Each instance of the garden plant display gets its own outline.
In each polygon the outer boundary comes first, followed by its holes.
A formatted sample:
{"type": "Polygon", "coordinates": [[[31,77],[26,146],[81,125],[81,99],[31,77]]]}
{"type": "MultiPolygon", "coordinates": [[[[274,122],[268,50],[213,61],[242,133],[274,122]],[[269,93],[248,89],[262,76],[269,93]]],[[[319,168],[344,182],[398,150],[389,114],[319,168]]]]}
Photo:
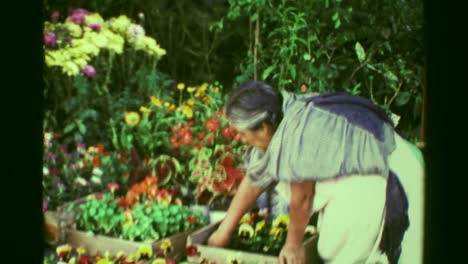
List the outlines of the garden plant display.
{"type": "MultiPolygon", "coordinates": [[[[258,212],[258,210],[253,210],[242,217],[231,238],[231,242],[229,248],[241,251],[257,253],[269,255],[278,256],[282,247],[286,240],[289,223],[289,214],[281,214],[273,218],[272,216],[265,213],[258,212]]],[[[304,240],[306,240],[317,233],[315,226],[309,223],[305,230],[304,240]]]]}
{"type": "Polygon", "coordinates": [[[78,230],[82,230],[93,234],[97,234],[119,238],[131,241],[156,241],[181,232],[189,230],[193,230],[206,224],[207,221],[202,211],[196,210],[182,204],[181,200],[175,197],[165,189],[159,189],[157,186],[157,178],[148,175],[141,183],[133,185],[124,197],[115,197],[114,192],[119,186],[115,184],[109,184],[110,192],[102,194],[90,195],[88,200],[78,206],[76,221],[78,230]]]}

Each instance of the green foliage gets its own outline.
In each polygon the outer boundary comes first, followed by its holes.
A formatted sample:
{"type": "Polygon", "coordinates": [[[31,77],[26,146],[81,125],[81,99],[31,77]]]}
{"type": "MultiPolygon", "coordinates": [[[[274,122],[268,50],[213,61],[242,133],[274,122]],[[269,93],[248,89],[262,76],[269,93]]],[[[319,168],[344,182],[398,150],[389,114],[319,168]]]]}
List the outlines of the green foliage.
{"type": "Polygon", "coordinates": [[[312,92],[326,93],[336,91],[346,91],[369,98],[389,111],[401,116],[401,122],[397,128],[401,133],[410,138],[419,137],[413,131],[419,127],[422,103],[424,59],[422,40],[422,31],[423,21],[421,1],[392,1],[388,0],[374,1],[346,1],[302,0],[298,1],[274,0],[229,0],[230,6],[226,16],[216,22],[217,28],[226,32],[226,24],[235,23],[242,23],[247,31],[246,37],[250,44],[239,67],[242,73],[237,77],[235,85],[247,79],[261,79],[279,88],[298,92],[303,84],[312,92]]]}
{"type": "Polygon", "coordinates": [[[78,229],[95,234],[105,235],[120,238],[131,241],[156,241],[170,236],[174,234],[198,228],[206,224],[206,220],[202,211],[179,205],[163,205],[156,202],[150,202],[138,203],[134,205],[127,211],[118,205],[118,200],[115,198],[113,193],[106,193],[99,197],[94,197],[89,199],[79,206],[79,209],[76,217],[78,229]]]}

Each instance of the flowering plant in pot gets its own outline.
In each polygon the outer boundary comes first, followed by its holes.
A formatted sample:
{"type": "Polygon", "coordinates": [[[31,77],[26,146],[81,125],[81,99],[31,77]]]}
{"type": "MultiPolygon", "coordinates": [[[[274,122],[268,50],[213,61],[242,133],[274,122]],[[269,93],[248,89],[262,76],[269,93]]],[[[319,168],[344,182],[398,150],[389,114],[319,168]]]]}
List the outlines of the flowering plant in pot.
{"type": "MultiPolygon", "coordinates": [[[[230,248],[243,251],[278,256],[280,251],[286,240],[289,223],[289,214],[281,214],[273,218],[269,214],[259,213],[257,209],[252,211],[244,215],[239,222],[237,227],[231,238],[230,248]]],[[[315,225],[313,225],[311,220],[305,230],[304,241],[317,233],[315,225]]]]}

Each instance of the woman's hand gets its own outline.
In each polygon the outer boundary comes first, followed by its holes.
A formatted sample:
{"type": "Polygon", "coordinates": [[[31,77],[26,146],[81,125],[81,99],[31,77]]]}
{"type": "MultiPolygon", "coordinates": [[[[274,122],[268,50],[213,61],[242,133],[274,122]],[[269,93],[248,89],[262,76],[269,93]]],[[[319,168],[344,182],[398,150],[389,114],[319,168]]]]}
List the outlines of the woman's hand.
{"type": "Polygon", "coordinates": [[[219,229],[212,233],[207,242],[208,246],[221,247],[227,246],[229,242],[230,238],[230,236],[224,232],[223,232],[219,229]]]}
{"type": "Polygon", "coordinates": [[[279,257],[279,263],[282,264],[304,264],[306,263],[305,258],[305,249],[303,245],[298,245],[290,244],[286,243],[280,252],[279,257]]]}

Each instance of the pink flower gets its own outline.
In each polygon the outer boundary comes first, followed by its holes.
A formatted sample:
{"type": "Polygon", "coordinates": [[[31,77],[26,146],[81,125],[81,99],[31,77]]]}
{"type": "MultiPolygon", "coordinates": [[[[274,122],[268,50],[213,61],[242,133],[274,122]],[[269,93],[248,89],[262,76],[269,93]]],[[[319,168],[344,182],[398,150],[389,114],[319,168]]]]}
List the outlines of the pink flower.
{"type": "Polygon", "coordinates": [[[51,19],[53,20],[57,20],[55,19],[59,18],[60,14],[58,11],[53,12],[51,15],[51,19]]]}
{"type": "Polygon", "coordinates": [[[114,193],[114,191],[119,189],[120,187],[117,183],[111,182],[107,184],[107,187],[112,191],[110,192],[114,193]]]}
{"type": "Polygon", "coordinates": [[[84,21],[87,14],[90,12],[84,9],[81,9],[77,8],[79,9],[75,9],[71,12],[70,19],[71,21],[76,24],[80,24],[84,21]]]}
{"type": "Polygon", "coordinates": [[[92,29],[97,32],[100,32],[101,28],[101,24],[95,23],[89,23],[88,26],[92,29]]]}
{"type": "Polygon", "coordinates": [[[57,43],[55,34],[51,32],[46,32],[44,36],[44,44],[47,46],[51,47],[55,47],[57,43]]]}
{"type": "Polygon", "coordinates": [[[95,76],[96,72],[95,68],[92,65],[88,65],[86,66],[82,69],[82,73],[87,77],[91,78],[95,76]]]}

